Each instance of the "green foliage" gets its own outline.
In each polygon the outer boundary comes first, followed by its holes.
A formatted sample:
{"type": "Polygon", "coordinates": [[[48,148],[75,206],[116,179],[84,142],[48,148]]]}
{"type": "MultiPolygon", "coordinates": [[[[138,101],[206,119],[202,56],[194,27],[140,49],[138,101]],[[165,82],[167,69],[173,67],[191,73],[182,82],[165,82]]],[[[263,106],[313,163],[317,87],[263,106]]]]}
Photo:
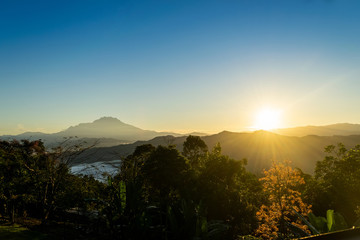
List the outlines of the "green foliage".
{"type": "Polygon", "coordinates": [[[124,221],[124,214],[126,206],[126,187],[124,181],[114,181],[112,177],[108,177],[106,192],[107,192],[107,197],[104,202],[105,206],[102,210],[102,212],[106,217],[107,224],[111,231],[116,231],[117,226],[119,225],[121,226],[124,221]]]}
{"type": "MultiPolygon", "coordinates": [[[[106,208],[112,211],[106,214],[110,216],[120,216],[113,224],[124,226],[121,230],[123,235],[130,239],[140,239],[145,237],[149,239],[216,239],[233,238],[240,234],[250,234],[256,225],[255,213],[261,201],[261,185],[255,176],[246,171],[244,165],[246,161],[236,161],[222,154],[220,144],[216,145],[209,154],[207,148],[199,137],[188,137],[185,147],[188,158],[182,155],[172,146],[162,146],[154,147],[150,145],[144,145],[137,147],[133,154],[129,155],[122,164],[120,174],[110,181],[109,186],[123,182],[126,186],[126,205],[124,211],[117,211],[117,206],[106,208]],[[194,160],[200,160],[195,165],[194,160]]],[[[120,200],[112,201],[109,194],[105,202],[113,202],[109,205],[122,205],[120,200]]],[[[114,190],[109,189],[108,193],[114,190]]]]}
{"type": "Polygon", "coordinates": [[[169,198],[171,193],[176,195],[183,189],[189,167],[187,159],[182,156],[174,147],[170,146],[171,147],[158,146],[149,156],[147,160],[146,160],[142,169],[142,172],[147,185],[153,193],[158,193],[158,200],[162,202],[169,198]]]}
{"type": "Polygon", "coordinates": [[[311,224],[318,232],[315,232],[312,233],[317,235],[319,231],[320,233],[324,233],[328,232],[328,226],[327,224],[328,222],[326,218],[319,216],[315,216],[315,214],[309,212],[308,217],[311,224]]]}
{"type": "Polygon", "coordinates": [[[203,169],[197,180],[199,185],[197,193],[207,208],[207,215],[209,220],[221,220],[232,225],[228,232],[232,237],[236,236],[240,232],[244,234],[250,233],[256,224],[255,213],[260,204],[261,198],[261,185],[255,176],[245,170],[244,162],[234,160],[222,154],[220,144],[216,144],[208,156],[203,169]]]}
{"type": "Polygon", "coordinates": [[[326,214],[327,220],[327,227],[329,231],[331,231],[333,226],[334,220],[334,210],[328,210],[326,214]]]}
{"type": "Polygon", "coordinates": [[[143,176],[141,175],[143,172],[143,167],[146,160],[155,149],[155,147],[150,144],[147,144],[143,145],[137,146],[133,154],[130,155],[123,160],[120,171],[119,176],[122,180],[127,181],[141,181],[143,176]]]}
{"type": "Polygon", "coordinates": [[[69,159],[64,157],[63,152],[61,148],[57,148],[56,151],[48,152],[41,141],[31,141],[24,140],[20,142],[16,141],[9,142],[5,141],[0,141],[0,201],[1,205],[5,207],[1,209],[1,215],[6,215],[10,218],[11,222],[15,222],[15,217],[30,214],[31,216],[38,217],[45,221],[56,211],[60,210],[64,210],[75,206],[79,200],[78,195],[80,184],[76,184],[77,177],[70,174],[68,167],[64,161],[69,159]]]}
{"type": "Polygon", "coordinates": [[[169,229],[171,233],[170,238],[173,239],[207,239],[209,240],[222,239],[222,237],[227,230],[229,226],[222,221],[208,221],[206,217],[205,218],[206,213],[205,209],[202,203],[198,204],[193,203],[195,202],[182,200],[178,205],[174,205],[168,209],[169,229]]]}
{"type": "MultiPolygon", "coordinates": [[[[118,175],[108,178],[107,183],[102,183],[89,176],[76,176],[69,173],[67,162],[75,152],[65,152],[61,147],[48,152],[40,141],[0,142],[0,214],[12,218],[25,214],[45,220],[53,215],[74,208],[86,216],[90,212],[95,213],[96,225],[103,226],[101,234],[111,239],[201,239],[211,240],[220,239],[258,239],[250,235],[260,226],[256,215],[262,204],[270,206],[271,201],[275,202],[273,198],[279,197],[282,208],[277,219],[286,219],[292,226],[276,225],[280,228],[301,226],[293,210],[299,211],[302,219],[307,221],[299,209],[304,208],[302,212],[306,212],[311,204],[315,205],[317,215],[324,207],[335,206],[336,213],[329,211],[327,218],[317,217],[311,213],[308,217],[311,224],[322,232],[339,230],[346,226],[342,213],[346,217],[356,215],[355,211],[360,204],[358,186],[360,186],[360,146],[348,151],[343,145],[327,147],[328,156],[323,161],[318,163],[315,177],[303,173],[300,169],[286,171],[293,174],[291,179],[273,184],[262,184],[257,177],[246,170],[246,160],[236,160],[222,154],[221,144],[216,144],[209,152],[206,145],[200,137],[189,136],[184,143],[182,154],[172,145],[155,147],[149,144],[138,146],[133,153],[123,160],[118,175]],[[304,203],[299,204],[300,198],[304,199],[304,203]]],[[[263,208],[265,216],[267,211],[263,208]]]]}
{"type": "Polygon", "coordinates": [[[344,218],[340,213],[334,212],[334,210],[329,209],[326,213],[326,218],[319,216],[315,216],[315,214],[311,213],[308,215],[310,223],[321,233],[331,232],[333,231],[342,230],[348,228],[347,224],[344,218]]]}
{"type": "Polygon", "coordinates": [[[326,211],[328,209],[333,209],[342,214],[347,221],[353,223],[357,218],[356,210],[358,205],[360,207],[360,190],[358,186],[360,186],[360,144],[351,149],[346,149],[343,144],[338,144],[337,148],[332,145],[327,147],[325,150],[328,154],[323,161],[317,163],[315,171],[315,178],[317,181],[318,187],[313,192],[314,198],[313,196],[314,207],[318,213],[326,211]]]}
{"type": "Polygon", "coordinates": [[[204,157],[206,156],[208,149],[207,145],[205,143],[199,136],[195,136],[189,135],[183,144],[183,155],[190,161],[190,165],[195,169],[203,165],[204,161],[204,157]]]}

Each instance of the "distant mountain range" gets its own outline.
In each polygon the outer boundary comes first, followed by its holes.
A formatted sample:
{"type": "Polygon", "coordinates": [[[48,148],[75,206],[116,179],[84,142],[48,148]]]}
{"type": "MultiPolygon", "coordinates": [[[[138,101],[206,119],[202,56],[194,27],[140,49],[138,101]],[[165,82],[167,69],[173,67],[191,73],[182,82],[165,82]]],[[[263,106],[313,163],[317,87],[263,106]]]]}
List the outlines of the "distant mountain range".
{"type": "MultiPolygon", "coordinates": [[[[47,146],[53,147],[63,142],[67,138],[71,137],[80,141],[85,141],[89,143],[97,142],[97,146],[114,146],[120,144],[129,143],[140,140],[149,140],[155,137],[167,135],[177,136],[181,136],[184,134],[180,134],[171,132],[159,132],[148,130],[144,130],[134,126],[124,123],[117,118],[109,117],[103,117],[90,123],[81,123],[76,126],[72,126],[65,130],[57,133],[49,134],[38,132],[28,132],[17,135],[8,135],[0,136],[0,139],[6,140],[10,140],[14,139],[19,140],[23,139],[34,140],[42,139],[47,146]]],[[[207,134],[196,133],[196,135],[202,136],[207,134]]]]}
{"type": "MultiPolygon", "coordinates": [[[[264,131],[259,131],[243,133],[238,133],[225,131],[214,135],[208,135],[200,133],[191,133],[200,136],[211,149],[218,142],[222,145],[223,153],[235,159],[239,159],[248,158],[248,164],[247,169],[255,173],[261,173],[264,168],[268,168],[271,164],[271,160],[282,160],[287,159],[292,161],[294,166],[299,168],[308,173],[312,173],[315,167],[316,161],[322,160],[325,155],[323,149],[330,144],[344,143],[348,147],[352,147],[360,143],[360,124],[353,124],[344,123],[324,126],[311,126],[273,130],[272,132],[264,131]]],[[[59,145],[65,138],[77,136],[74,141],[85,141],[89,144],[96,142],[96,147],[89,150],[84,153],[78,158],[76,163],[84,162],[88,163],[102,161],[110,161],[120,159],[132,153],[136,147],[142,144],[165,145],[174,144],[182,152],[182,145],[188,134],[181,134],[169,132],[158,132],[149,130],[145,130],[122,122],[116,118],[108,117],[103,117],[91,123],[82,123],[57,133],[52,134],[48,134],[37,132],[29,132],[13,136],[1,136],[0,139],[7,140],[15,139],[19,140],[24,139],[33,140],[42,139],[48,148],[59,145]]]]}
{"type": "Polygon", "coordinates": [[[271,130],[271,132],[283,135],[290,136],[305,136],[309,135],[328,136],[341,135],[345,136],[350,135],[360,135],[360,124],[339,123],[337,124],[328,125],[322,126],[309,126],[299,127],[289,128],[277,129],[271,130]]]}

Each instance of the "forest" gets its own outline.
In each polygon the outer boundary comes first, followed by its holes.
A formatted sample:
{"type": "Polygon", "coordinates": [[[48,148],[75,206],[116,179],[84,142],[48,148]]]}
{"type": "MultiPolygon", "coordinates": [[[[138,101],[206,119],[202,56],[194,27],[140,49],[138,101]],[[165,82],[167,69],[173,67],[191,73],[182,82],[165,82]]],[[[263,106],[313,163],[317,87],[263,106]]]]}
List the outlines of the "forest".
{"type": "Polygon", "coordinates": [[[325,148],[326,156],[323,160],[318,161],[313,175],[306,174],[300,169],[292,166],[290,161],[278,162],[274,160],[271,167],[256,175],[246,170],[247,159],[233,159],[223,154],[220,142],[210,149],[200,137],[189,135],[183,145],[182,151],[177,150],[174,145],[158,146],[147,144],[138,146],[132,154],[123,159],[120,169],[115,176],[107,176],[107,181],[101,182],[91,176],[71,174],[69,167],[75,155],[84,150],[79,145],[69,150],[59,146],[51,150],[46,149],[42,141],[0,141],[0,226],[20,225],[42,234],[41,239],[63,239],[67,237],[74,239],[201,239],[291,239],[360,226],[360,145],[347,149],[341,142],[336,146],[331,145],[325,148]]]}

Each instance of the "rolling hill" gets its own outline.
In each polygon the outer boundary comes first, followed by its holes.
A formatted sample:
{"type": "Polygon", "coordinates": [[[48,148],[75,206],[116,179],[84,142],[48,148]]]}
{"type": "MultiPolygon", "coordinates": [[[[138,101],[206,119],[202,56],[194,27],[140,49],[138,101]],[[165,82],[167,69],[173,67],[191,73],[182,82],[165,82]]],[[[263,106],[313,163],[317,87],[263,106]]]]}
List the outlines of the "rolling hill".
{"type": "MultiPolygon", "coordinates": [[[[340,136],[319,136],[311,135],[303,137],[285,136],[265,131],[258,131],[250,133],[238,133],[225,131],[217,134],[203,137],[202,138],[210,149],[218,142],[221,144],[223,153],[235,159],[239,160],[245,158],[248,160],[247,169],[252,172],[258,174],[270,166],[273,160],[290,160],[294,167],[298,167],[307,173],[312,174],[317,161],[321,160],[325,157],[324,148],[331,144],[343,143],[348,147],[352,147],[360,143],[360,135],[340,136]]],[[[162,145],[166,145],[173,144],[177,146],[178,150],[182,151],[182,145],[187,136],[178,137],[168,136],[161,136],[148,141],[137,141],[135,143],[103,148],[97,148],[91,149],[83,154],[77,159],[77,163],[84,162],[111,161],[116,159],[120,159],[132,153],[136,147],[143,144],[162,145]]]]}

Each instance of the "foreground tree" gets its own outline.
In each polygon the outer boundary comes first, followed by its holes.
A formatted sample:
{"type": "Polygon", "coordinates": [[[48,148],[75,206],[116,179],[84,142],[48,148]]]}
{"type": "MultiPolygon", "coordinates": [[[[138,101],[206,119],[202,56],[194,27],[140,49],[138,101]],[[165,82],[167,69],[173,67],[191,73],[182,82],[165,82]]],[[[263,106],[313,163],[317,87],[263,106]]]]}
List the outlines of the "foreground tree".
{"type": "Polygon", "coordinates": [[[118,177],[122,180],[126,182],[138,182],[140,181],[142,185],[143,177],[143,167],[146,161],[149,157],[151,153],[155,150],[154,146],[150,144],[145,144],[143,145],[137,146],[135,150],[132,154],[128,156],[122,161],[119,174],[118,177]]]}
{"type": "Polygon", "coordinates": [[[77,204],[73,197],[79,187],[74,182],[74,176],[70,174],[67,162],[76,151],[69,152],[65,152],[60,147],[50,153],[45,150],[44,144],[40,141],[30,141],[24,140],[20,142],[16,141],[9,142],[5,141],[0,141],[0,202],[3,207],[1,214],[8,215],[13,223],[16,214],[20,216],[29,214],[32,216],[41,218],[45,222],[52,213],[58,209],[64,210],[77,204]]]}
{"type": "Polygon", "coordinates": [[[360,215],[357,211],[360,207],[360,144],[351,149],[346,149],[344,145],[340,143],[338,146],[331,145],[325,148],[327,155],[323,161],[317,162],[315,173],[315,178],[317,181],[319,191],[315,192],[314,191],[316,206],[319,215],[325,213],[327,209],[333,209],[337,212],[341,213],[349,224],[353,224],[360,215]]]}
{"type": "Polygon", "coordinates": [[[274,162],[272,166],[268,171],[264,171],[265,177],[260,179],[263,183],[264,189],[268,196],[269,203],[261,206],[256,215],[261,224],[259,226],[256,233],[265,239],[285,239],[292,236],[292,232],[287,229],[292,228],[296,228],[309,233],[306,225],[304,225],[298,215],[299,214],[305,217],[311,212],[311,206],[303,202],[301,196],[300,192],[296,190],[301,185],[305,183],[303,178],[301,177],[300,172],[290,167],[289,162],[281,163],[276,163],[274,162]]]}
{"type": "Polygon", "coordinates": [[[204,141],[198,136],[195,136],[189,135],[183,144],[183,154],[190,162],[191,167],[194,169],[198,168],[202,166],[203,166],[207,152],[208,152],[208,148],[204,141]]]}
{"type": "Polygon", "coordinates": [[[158,199],[161,204],[169,200],[173,197],[177,198],[184,188],[185,184],[187,180],[187,172],[189,168],[188,162],[186,158],[184,158],[174,146],[170,146],[166,147],[160,145],[150,154],[148,158],[145,162],[143,168],[143,173],[146,180],[146,184],[149,191],[152,191],[152,195],[157,195],[158,192],[158,199]]]}
{"type": "Polygon", "coordinates": [[[24,198],[29,199],[29,191],[27,187],[30,186],[29,183],[28,173],[25,168],[24,161],[24,157],[28,151],[31,151],[32,147],[26,147],[22,144],[17,141],[8,142],[6,141],[0,141],[0,195],[1,215],[9,217],[12,224],[15,220],[15,210],[17,210],[23,201],[24,198]]]}
{"type": "Polygon", "coordinates": [[[220,220],[224,223],[228,224],[229,228],[227,232],[223,236],[224,238],[233,239],[240,235],[250,234],[256,225],[255,213],[259,206],[262,198],[261,193],[261,185],[256,177],[245,169],[246,162],[245,158],[241,161],[232,159],[228,156],[222,154],[221,144],[217,143],[207,157],[203,168],[195,184],[197,187],[196,191],[198,195],[198,199],[203,203],[207,210],[207,217],[209,221],[215,221],[220,220]]]}
{"type": "Polygon", "coordinates": [[[124,160],[121,167],[121,172],[114,178],[124,182],[126,186],[126,200],[125,208],[120,208],[120,200],[112,202],[119,205],[118,209],[124,209],[115,213],[117,207],[108,208],[113,211],[112,216],[123,216],[124,223],[115,223],[116,226],[128,226],[120,231],[128,239],[224,239],[233,239],[240,235],[250,234],[257,224],[255,216],[256,211],[260,205],[262,185],[254,175],[245,170],[246,160],[237,161],[222,154],[220,144],[217,144],[209,154],[205,144],[199,137],[188,137],[184,145],[187,157],[183,156],[174,146],[162,146],[154,147],[150,145],[143,145],[136,148],[135,152],[124,160]]]}

